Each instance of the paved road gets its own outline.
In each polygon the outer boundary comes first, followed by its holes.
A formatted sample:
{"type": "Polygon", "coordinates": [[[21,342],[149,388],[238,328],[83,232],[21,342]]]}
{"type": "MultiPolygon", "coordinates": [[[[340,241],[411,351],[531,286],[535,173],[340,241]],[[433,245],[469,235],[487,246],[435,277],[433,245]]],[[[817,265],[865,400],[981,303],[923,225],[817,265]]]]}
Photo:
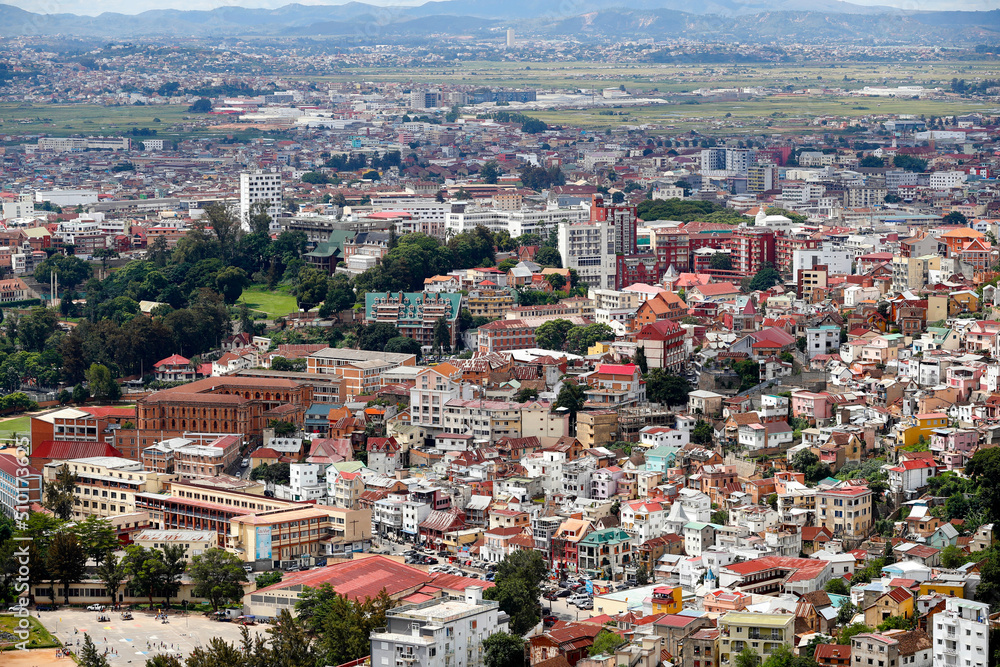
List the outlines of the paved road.
{"type": "MultiPolygon", "coordinates": [[[[203,646],[214,637],[219,637],[230,643],[240,643],[241,625],[212,621],[199,614],[171,616],[167,625],[155,620],[154,615],[146,612],[133,612],[134,620],[124,622],[117,613],[109,613],[110,622],[97,622],[98,613],[77,609],[64,609],[53,612],[41,612],[40,620],[47,629],[78,653],[77,640],[82,647],[84,634],[88,633],[99,651],[109,650],[107,657],[111,665],[123,666],[130,664],[143,665],[147,658],[160,653],[179,655],[182,660],[198,646],[203,646]]],[[[248,627],[252,635],[261,633],[266,639],[267,624],[248,627]]]]}

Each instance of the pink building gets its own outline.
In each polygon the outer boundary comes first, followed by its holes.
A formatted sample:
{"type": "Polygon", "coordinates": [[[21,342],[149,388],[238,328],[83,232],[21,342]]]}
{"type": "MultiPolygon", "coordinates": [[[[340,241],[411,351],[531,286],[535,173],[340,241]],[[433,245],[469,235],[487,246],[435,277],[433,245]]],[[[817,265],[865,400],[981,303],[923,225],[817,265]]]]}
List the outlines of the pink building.
{"type": "Polygon", "coordinates": [[[937,455],[946,469],[953,470],[963,468],[967,459],[972,457],[979,440],[979,432],[973,429],[940,428],[933,430],[930,440],[930,450],[937,455]]]}
{"type": "Polygon", "coordinates": [[[804,391],[801,391],[792,393],[792,408],[793,416],[798,417],[803,417],[819,421],[831,418],[833,415],[829,395],[825,393],[816,393],[804,391]]]}
{"type": "Polygon", "coordinates": [[[966,366],[949,366],[946,372],[947,386],[959,390],[960,400],[967,400],[973,391],[979,389],[980,379],[983,373],[983,369],[966,366]]]}

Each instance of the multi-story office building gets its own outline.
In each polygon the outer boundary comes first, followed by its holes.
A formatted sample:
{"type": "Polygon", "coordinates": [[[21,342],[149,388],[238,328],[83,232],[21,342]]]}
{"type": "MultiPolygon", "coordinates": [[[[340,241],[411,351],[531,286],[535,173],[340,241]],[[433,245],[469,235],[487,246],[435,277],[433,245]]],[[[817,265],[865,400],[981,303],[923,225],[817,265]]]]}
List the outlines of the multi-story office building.
{"type": "Polygon", "coordinates": [[[43,467],[43,478],[46,485],[51,485],[56,479],[60,469],[65,465],[77,478],[74,494],[73,518],[79,520],[91,515],[104,518],[137,512],[137,494],[160,492],[165,481],[170,481],[174,476],[145,470],[141,463],[118,457],[95,457],[64,461],[52,461],[43,467]]]}
{"type": "Polygon", "coordinates": [[[280,561],[290,561],[360,552],[371,544],[371,511],[366,509],[349,509],[325,506],[304,507],[300,505],[279,510],[235,517],[230,520],[227,547],[249,563],[257,563],[261,568],[270,569],[280,566],[280,561]]]}
{"type": "Polygon", "coordinates": [[[508,616],[499,610],[498,602],[483,600],[480,587],[468,587],[463,597],[451,597],[437,598],[416,604],[406,605],[387,612],[386,627],[376,629],[371,635],[371,664],[383,667],[480,667],[486,663],[483,641],[496,632],[506,632],[508,628],[508,616]]]}
{"type": "Polygon", "coordinates": [[[933,667],[986,667],[989,663],[989,637],[990,633],[989,618],[990,609],[987,603],[951,597],[945,599],[945,610],[930,617],[933,626],[933,667]]]}
{"type": "Polygon", "coordinates": [[[266,212],[271,217],[273,230],[279,228],[277,221],[282,213],[282,175],[276,172],[253,171],[255,172],[240,172],[240,202],[239,214],[245,229],[249,229],[248,224],[251,208],[258,202],[264,202],[266,206],[266,212]]]}
{"type": "Polygon", "coordinates": [[[590,211],[590,222],[599,222],[608,221],[613,227],[615,246],[615,253],[628,256],[637,253],[637,226],[638,222],[637,207],[628,205],[614,204],[606,205],[602,194],[594,194],[590,211]]]}
{"type": "Polygon", "coordinates": [[[593,287],[613,289],[616,268],[615,229],[609,221],[585,222],[560,224],[558,231],[558,247],[564,268],[576,269],[582,283],[593,287]]]}

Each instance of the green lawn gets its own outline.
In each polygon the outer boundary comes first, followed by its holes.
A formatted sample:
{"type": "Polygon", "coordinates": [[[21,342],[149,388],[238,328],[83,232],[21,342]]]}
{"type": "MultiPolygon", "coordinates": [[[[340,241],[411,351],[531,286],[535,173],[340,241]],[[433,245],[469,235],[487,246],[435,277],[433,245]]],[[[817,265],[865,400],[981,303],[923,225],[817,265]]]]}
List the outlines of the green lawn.
{"type": "Polygon", "coordinates": [[[16,432],[19,437],[30,436],[30,417],[26,416],[22,416],[16,418],[7,420],[0,422],[0,441],[6,440],[12,438],[16,432]]]}
{"type": "MultiPolygon", "coordinates": [[[[33,649],[40,648],[53,648],[61,646],[61,643],[52,636],[42,625],[37,619],[29,617],[27,619],[30,624],[30,633],[28,639],[28,647],[33,649]]],[[[0,631],[9,632],[13,633],[19,626],[21,619],[11,615],[4,615],[0,617],[0,631]]],[[[0,644],[0,650],[12,650],[13,646],[0,644]]],[[[18,642],[22,641],[18,638],[18,642]]]]}
{"type": "Polygon", "coordinates": [[[271,291],[261,288],[244,291],[239,301],[247,304],[250,309],[265,314],[270,318],[285,316],[297,310],[296,300],[294,296],[277,291],[271,291]]]}

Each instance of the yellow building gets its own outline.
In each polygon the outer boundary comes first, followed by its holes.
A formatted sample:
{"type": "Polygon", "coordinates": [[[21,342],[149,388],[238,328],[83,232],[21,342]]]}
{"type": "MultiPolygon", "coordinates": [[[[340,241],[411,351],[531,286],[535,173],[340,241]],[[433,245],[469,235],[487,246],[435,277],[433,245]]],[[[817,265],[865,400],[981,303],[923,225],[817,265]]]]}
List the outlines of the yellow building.
{"type": "Polygon", "coordinates": [[[227,548],[246,563],[260,562],[268,568],[273,567],[273,562],[295,560],[306,557],[317,558],[363,551],[371,544],[371,509],[355,510],[319,505],[306,508],[299,506],[258,514],[233,517],[230,521],[227,548]]]}
{"type": "Polygon", "coordinates": [[[762,663],[782,645],[793,648],[795,615],[740,612],[730,612],[719,618],[719,663],[725,665],[735,664],[736,657],[744,648],[749,647],[758,655],[762,663]]]}
{"type": "Polygon", "coordinates": [[[935,429],[944,428],[949,425],[948,415],[944,413],[936,412],[934,413],[924,413],[915,415],[911,420],[911,425],[905,428],[901,429],[900,433],[902,437],[902,446],[917,444],[922,436],[926,442],[929,442],[932,434],[935,429]]]}
{"type": "Polygon", "coordinates": [[[493,319],[500,319],[517,305],[512,290],[502,289],[489,289],[481,288],[470,293],[466,298],[465,304],[473,317],[478,316],[493,319]]]}
{"type": "Polygon", "coordinates": [[[609,353],[611,349],[611,343],[607,342],[596,342],[594,345],[589,347],[587,353],[588,356],[595,355],[603,355],[609,353]]]}
{"type": "Polygon", "coordinates": [[[865,623],[871,627],[874,627],[891,617],[900,616],[907,618],[912,618],[914,614],[914,598],[911,592],[904,588],[898,587],[877,598],[873,604],[865,609],[865,623]]]}
{"type": "Polygon", "coordinates": [[[849,487],[821,490],[816,492],[816,526],[828,529],[835,538],[858,539],[867,537],[873,522],[872,491],[866,487],[849,487]]]}
{"type": "Polygon", "coordinates": [[[664,586],[655,588],[651,599],[652,603],[652,614],[658,614],[662,613],[669,614],[676,614],[680,612],[682,608],[682,591],[681,587],[668,587],[664,586]]]}
{"type": "Polygon", "coordinates": [[[919,589],[919,595],[939,594],[946,597],[953,597],[963,599],[966,597],[965,592],[965,587],[963,582],[951,582],[930,580],[921,583],[919,589]]]}

